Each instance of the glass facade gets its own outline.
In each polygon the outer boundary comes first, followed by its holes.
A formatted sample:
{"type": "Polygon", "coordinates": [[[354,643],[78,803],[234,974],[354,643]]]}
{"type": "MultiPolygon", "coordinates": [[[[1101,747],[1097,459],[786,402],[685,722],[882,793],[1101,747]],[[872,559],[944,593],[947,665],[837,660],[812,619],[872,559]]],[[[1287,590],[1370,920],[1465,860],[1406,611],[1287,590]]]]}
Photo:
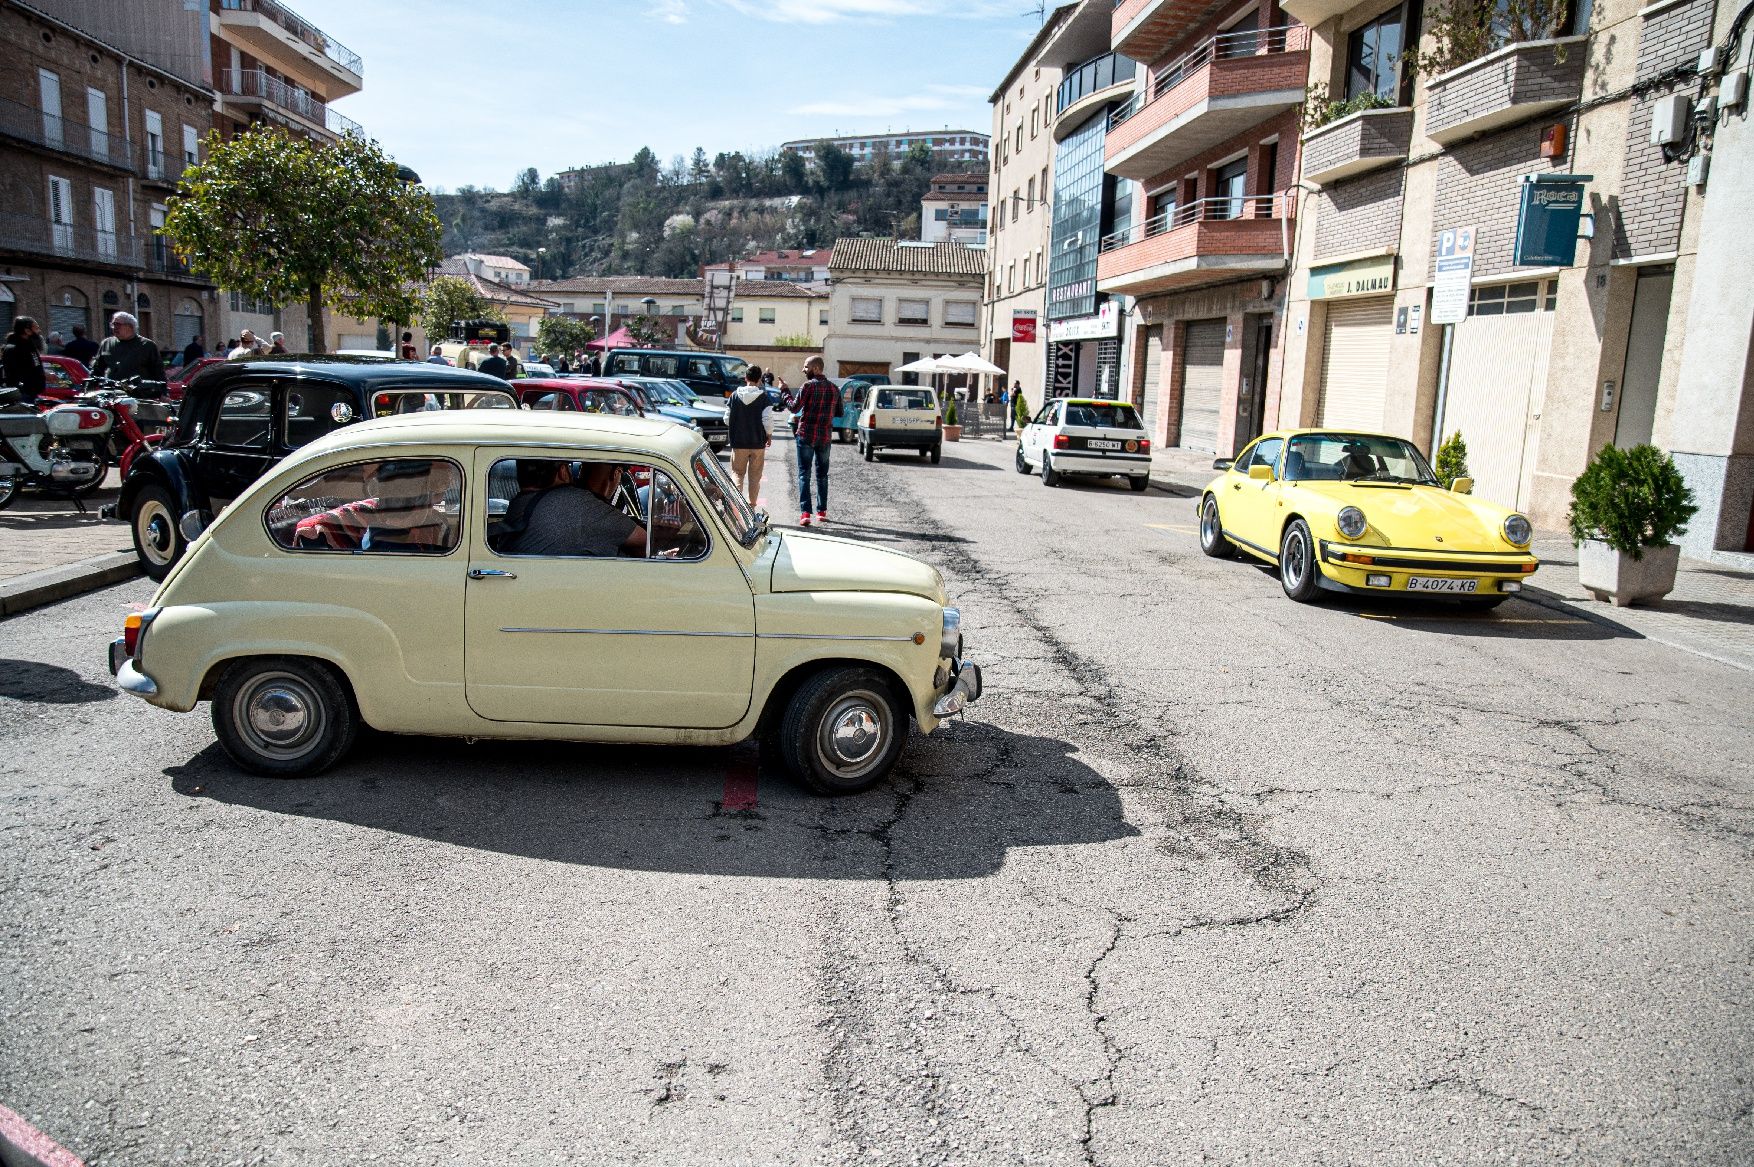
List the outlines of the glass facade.
{"type": "Polygon", "coordinates": [[[1050,321],[1092,315],[1096,308],[1096,269],[1101,236],[1105,181],[1103,150],[1108,118],[1105,111],[1097,113],[1058,144],[1054,162],[1054,185],[1047,314],[1050,321]]]}

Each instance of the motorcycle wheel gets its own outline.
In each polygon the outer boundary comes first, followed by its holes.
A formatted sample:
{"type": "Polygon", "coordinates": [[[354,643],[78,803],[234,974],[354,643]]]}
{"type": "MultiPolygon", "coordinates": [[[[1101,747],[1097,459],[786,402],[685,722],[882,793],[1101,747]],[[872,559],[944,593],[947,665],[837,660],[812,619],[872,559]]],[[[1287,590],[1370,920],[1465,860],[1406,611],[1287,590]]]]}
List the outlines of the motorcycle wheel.
{"type": "Polygon", "coordinates": [[[0,510],[4,510],[12,504],[19,492],[19,479],[15,477],[0,478],[0,510]]]}

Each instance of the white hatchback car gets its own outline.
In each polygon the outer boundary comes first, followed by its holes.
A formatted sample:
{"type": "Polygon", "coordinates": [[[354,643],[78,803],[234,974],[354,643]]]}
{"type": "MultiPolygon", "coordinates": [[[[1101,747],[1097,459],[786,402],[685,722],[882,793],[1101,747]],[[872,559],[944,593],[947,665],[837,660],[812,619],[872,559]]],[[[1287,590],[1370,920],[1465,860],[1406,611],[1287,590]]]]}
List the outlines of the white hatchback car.
{"type": "Polygon", "coordinates": [[[1151,445],[1134,405],[1111,400],[1068,398],[1051,400],[1020,433],[1016,454],[1016,470],[1024,475],[1038,470],[1045,485],[1056,486],[1065,475],[1124,476],[1133,491],[1144,491],[1149,484],[1151,445]]]}

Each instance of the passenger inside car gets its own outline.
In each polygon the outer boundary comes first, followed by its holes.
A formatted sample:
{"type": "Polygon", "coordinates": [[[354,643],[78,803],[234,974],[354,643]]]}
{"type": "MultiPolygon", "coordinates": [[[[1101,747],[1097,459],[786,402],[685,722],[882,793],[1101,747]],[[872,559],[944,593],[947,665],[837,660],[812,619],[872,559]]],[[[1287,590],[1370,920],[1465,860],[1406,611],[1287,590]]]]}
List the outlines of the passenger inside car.
{"type": "Polygon", "coordinates": [[[322,549],[352,551],[442,553],[457,545],[459,517],[455,471],[451,464],[420,459],[394,459],[342,468],[318,480],[329,500],[356,488],[363,497],[340,501],[294,522],[287,538],[283,525],[270,523],[278,542],[293,549],[322,549]]]}
{"type": "Polygon", "coordinates": [[[617,465],[605,462],[574,463],[551,459],[519,459],[517,469],[520,493],[510,501],[504,525],[496,532],[494,550],[510,555],[612,557],[623,553],[644,556],[647,533],[636,517],[610,503],[618,484],[617,465]]]}

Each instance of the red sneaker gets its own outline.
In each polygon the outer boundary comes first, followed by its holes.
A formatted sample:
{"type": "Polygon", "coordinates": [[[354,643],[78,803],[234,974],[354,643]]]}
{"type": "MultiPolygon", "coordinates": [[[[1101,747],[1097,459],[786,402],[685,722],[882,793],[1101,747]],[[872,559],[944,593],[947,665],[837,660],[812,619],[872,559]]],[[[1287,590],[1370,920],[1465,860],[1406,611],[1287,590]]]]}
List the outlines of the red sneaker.
{"type": "Polygon", "coordinates": [[[828,520],[827,512],[825,510],[816,512],[815,518],[817,523],[826,523],[828,520]]]}
{"type": "Polygon", "coordinates": [[[812,521],[812,515],[808,512],[803,512],[799,521],[799,525],[803,527],[807,527],[811,525],[812,521]]]}

